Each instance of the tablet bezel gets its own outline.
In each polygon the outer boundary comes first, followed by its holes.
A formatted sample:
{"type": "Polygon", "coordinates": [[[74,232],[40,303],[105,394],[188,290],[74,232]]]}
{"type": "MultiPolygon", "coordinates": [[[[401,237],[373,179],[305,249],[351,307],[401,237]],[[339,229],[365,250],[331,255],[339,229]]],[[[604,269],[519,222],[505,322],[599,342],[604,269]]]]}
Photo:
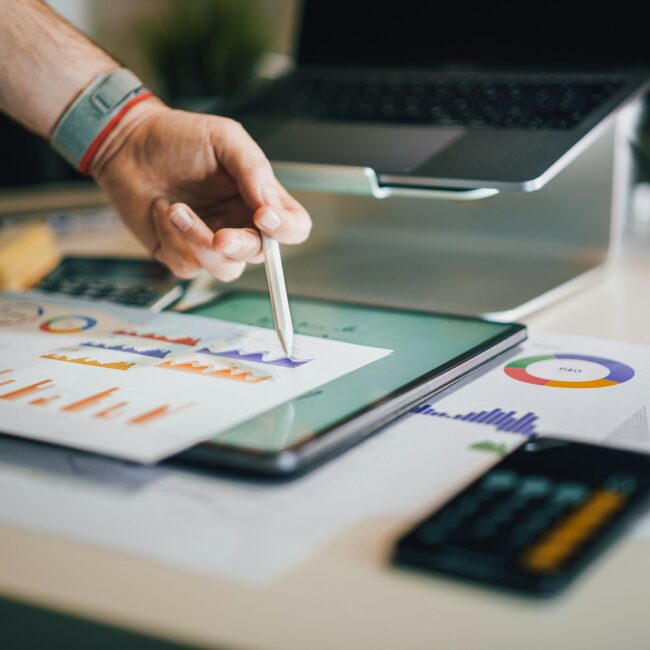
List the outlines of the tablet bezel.
{"type": "MultiPolygon", "coordinates": [[[[178,461],[257,474],[269,477],[290,478],[303,474],[359,442],[404,413],[417,404],[448,387],[474,370],[526,340],[527,328],[524,324],[496,322],[507,329],[445,363],[398,388],[372,403],[314,432],[310,436],[298,441],[291,446],[278,451],[262,451],[230,445],[221,445],[215,440],[207,440],[174,457],[178,461]]],[[[366,309],[413,314],[424,314],[460,320],[495,322],[475,317],[338,300],[329,300],[305,296],[295,296],[300,299],[320,303],[335,305],[350,305],[366,309]]],[[[238,294],[259,294],[263,292],[244,290],[233,290],[193,307],[187,313],[207,307],[222,300],[235,299],[238,294]]]]}

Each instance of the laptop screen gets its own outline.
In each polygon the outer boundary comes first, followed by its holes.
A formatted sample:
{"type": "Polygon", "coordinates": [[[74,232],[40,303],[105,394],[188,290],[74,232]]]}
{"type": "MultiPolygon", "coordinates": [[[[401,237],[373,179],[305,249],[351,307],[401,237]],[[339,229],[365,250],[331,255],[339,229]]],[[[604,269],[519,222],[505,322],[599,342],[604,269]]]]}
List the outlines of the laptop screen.
{"type": "Polygon", "coordinates": [[[368,0],[304,0],[298,59],[301,64],[380,66],[431,66],[457,63],[462,64],[500,65],[510,67],[551,64],[555,65],[609,67],[650,65],[650,22],[642,13],[643,2],[626,0],[604,2],[599,0],[557,3],[499,1],[485,2],[438,2],[427,0],[401,0],[393,2],[372,2],[368,0]]]}

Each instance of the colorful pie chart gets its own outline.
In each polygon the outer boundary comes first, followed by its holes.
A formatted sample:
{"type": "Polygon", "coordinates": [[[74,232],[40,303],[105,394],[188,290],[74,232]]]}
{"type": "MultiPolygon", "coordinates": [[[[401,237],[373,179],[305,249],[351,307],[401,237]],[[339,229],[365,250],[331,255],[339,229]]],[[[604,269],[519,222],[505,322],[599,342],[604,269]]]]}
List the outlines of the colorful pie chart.
{"type": "Polygon", "coordinates": [[[598,388],[615,386],[628,381],[634,377],[635,372],[630,366],[614,360],[593,356],[574,354],[550,354],[523,358],[514,361],[505,366],[504,371],[508,376],[518,381],[542,386],[560,388],[598,388]]]}
{"type": "Polygon", "coordinates": [[[56,334],[68,334],[79,333],[95,326],[98,322],[91,317],[75,315],[66,315],[53,318],[41,324],[40,329],[46,332],[56,334]]]}

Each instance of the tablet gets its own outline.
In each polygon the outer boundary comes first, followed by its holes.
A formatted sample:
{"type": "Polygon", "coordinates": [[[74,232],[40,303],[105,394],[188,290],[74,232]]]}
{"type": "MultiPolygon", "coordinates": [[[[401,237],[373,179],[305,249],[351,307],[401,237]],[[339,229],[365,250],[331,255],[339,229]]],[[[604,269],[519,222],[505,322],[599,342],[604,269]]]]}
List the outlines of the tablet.
{"type": "MultiPolygon", "coordinates": [[[[178,456],[180,460],[277,476],[301,473],[343,451],[428,397],[526,339],[526,329],[523,325],[492,322],[476,318],[292,297],[291,304],[296,333],[388,349],[392,352],[380,359],[226,431],[178,456]]],[[[193,309],[189,313],[273,329],[273,320],[268,295],[260,293],[236,291],[193,309]]]]}

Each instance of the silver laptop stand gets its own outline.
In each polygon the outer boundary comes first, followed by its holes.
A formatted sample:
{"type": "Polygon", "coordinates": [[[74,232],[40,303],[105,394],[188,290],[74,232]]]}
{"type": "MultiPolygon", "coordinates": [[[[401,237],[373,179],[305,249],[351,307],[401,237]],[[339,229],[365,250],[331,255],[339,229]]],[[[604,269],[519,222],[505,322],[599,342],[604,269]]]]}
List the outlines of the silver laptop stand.
{"type": "MultiPolygon", "coordinates": [[[[295,251],[284,247],[288,290],[294,294],[468,314],[479,314],[499,319],[517,319],[594,281],[616,249],[623,222],[630,175],[627,134],[629,121],[625,112],[541,190],[529,193],[499,192],[489,188],[464,192],[445,189],[429,191],[380,187],[371,169],[276,164],[276,173],[310,211],[315,223],[311,242],[295,251]],[[309,188],[322,190],[318,192],[303,192],[309,188]]],[[[263,289],[266,285],[263,270],[246,273],[237,286],[263,289]]]]}

